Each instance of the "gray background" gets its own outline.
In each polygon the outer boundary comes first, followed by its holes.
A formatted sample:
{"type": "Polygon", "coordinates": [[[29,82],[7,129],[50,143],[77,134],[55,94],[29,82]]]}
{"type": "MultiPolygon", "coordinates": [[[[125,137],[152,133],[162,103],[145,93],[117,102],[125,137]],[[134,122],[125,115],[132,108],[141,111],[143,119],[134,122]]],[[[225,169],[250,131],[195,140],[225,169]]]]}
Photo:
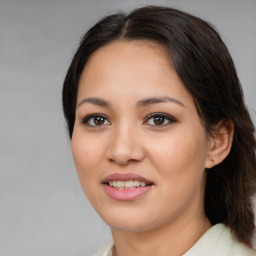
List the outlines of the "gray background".
{"type": "Polygon", "coordinates": [[[215,25],[226,43],[234,59],[244,90],[246,101],[252,114],[255,118],[256,103],[255,99],[256,91],[255,81],[256,63],[256,0],[231,0],[227,1],[217,0],[197,0],[141,1],[137,0],[125,1],[109,0],[104,1],[30,0],[0,0],[0,256],[30,256],[34,255],[41,256],[45,255],[64,256],[88,256],[111,237],[109,229],[99,218],[89,205],[82,192],[75,172],[68,138],[65,129],[61,106],[61,88],[64,77],[73,54],[83,33],[101,17],[119,10],[128,10],[148,4],[164,5],[179,8],[206,19],[215,25]]]}

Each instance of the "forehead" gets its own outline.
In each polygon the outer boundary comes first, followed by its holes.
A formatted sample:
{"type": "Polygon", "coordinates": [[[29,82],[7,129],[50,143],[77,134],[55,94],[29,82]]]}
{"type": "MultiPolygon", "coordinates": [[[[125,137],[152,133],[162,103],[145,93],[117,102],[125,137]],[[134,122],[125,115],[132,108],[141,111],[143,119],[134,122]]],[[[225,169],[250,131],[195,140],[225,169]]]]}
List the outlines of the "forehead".
{"type": "Polygon", "coordinates": [[[89,64],[91,60],[91,59],[96,58],[94,57],[103,53],[106,57],[111,56],[117,52],[121,55],[125,56],[125,55],[133,53],[136,54],[146,52],[152,57],[155,55],[165,59],[165,61],[170,60],[168,53],[168,49],[164,45],[152,40],[137,40],[139,39],[133,40],[129,40],[123,39],[125,40],[116,40],[109,43],[99,48],[90,56],[88,61],[87,64],[89,64]],[[148,53],[151,52],[152,54],[148,53]]]}
{"type": "Polygon", "coordinates": [[[183,102],[191,99],[190,95],[185,88],[173,67],[169,52],[163,45],[151,41],[139,40],[131,41],[115,41],[107,45],[100,48],[93,53],[86,64],[81,76],[79,85],[78,98],[82,95],[94,97],[111,96],[121,97],[120,91],[126,92],[126,96],[139,97],[144,98],[157,96],[162,97],[167,95],[171,97],[183,98],[183,102]]]}
{"type": "Polygon", "coordinates": [[[122,71],[133,71],[132,67],[142,67],[146,71],[151,68],[155,70],[157,66],[162,65],[166,65],[171,69],[171,58],[169,58],[168,50],[164,46],[153,41],[145,40],[134,40],[130,41],[124,40],[122,41],[115,41],[108,44],[96,50],[89,58],[81,75],[85,77],[89,75],[89,73],[94,72],[101,71],[101,75],[108,73],[114,73],[115,70],[119,70],[121,66],[128,68],[130,64],[130,68],[122,71]]]}

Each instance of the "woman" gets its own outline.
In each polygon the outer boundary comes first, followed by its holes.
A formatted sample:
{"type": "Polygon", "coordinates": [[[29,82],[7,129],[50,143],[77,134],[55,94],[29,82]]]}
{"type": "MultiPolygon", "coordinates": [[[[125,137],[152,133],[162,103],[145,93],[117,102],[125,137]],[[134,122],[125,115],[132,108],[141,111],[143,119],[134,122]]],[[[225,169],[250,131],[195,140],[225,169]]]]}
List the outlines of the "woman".
{"type": "Polygon", "coordinates": [[[128,15],[120,13],[106,17],[90,29],[83,38],[70,66],[64,82],[63,93],[63,107],[71,141],[74,160],[81,185],[90,202],[101,217],[111,227],[113,241],[94,255],[111,255],[115,256],[136,255],[187,255],[256,255],[251,248],[254,229],[254,217],[251,199],[255,192],[256,170],[254,128],[244,103],[242,92],[233,62],[226,47],[217,33],[210,25],[198,18],[174,9],[150,6],[135,10],[128,15]]]}

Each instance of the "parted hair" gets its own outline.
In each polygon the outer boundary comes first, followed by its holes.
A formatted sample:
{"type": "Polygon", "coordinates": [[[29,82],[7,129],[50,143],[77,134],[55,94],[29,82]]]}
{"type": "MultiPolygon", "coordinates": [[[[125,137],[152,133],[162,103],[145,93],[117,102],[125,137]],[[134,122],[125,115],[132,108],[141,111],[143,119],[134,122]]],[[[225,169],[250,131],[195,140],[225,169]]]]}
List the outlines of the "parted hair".
{"type": "Polygon", "coordinates": [[[62,96],[64,114],[67,124],[70,140],[72,138],[79,80],[88,59],[94,51],[107,44],[116,40],[151,40],[165,46],[168,55],[176,71],[184,86],[193,98],[199,115],[207,133],[211,136],[214,125],[221,121],[231,120],[234,125],[234,135],[231,150],[225,160],[207,171],[207,177],[204,206],[206,215],[212,224],[223,223],[229,227],[238,240],[249,246],[252,246],[252,238],[255,229],[253,207],[253,197],[255,193],[256,175],[256,165],[255,152],[256,144],[254,134],[254,127],[245,105],[242,90],[233,61],[225,45],[213,26],[199,18],[184,12],[171,8],[155,6],[148,6],[136,9],[128,14],[120,12],[103,18],[84,35],[70,65],[64,81],[62,96]]]}

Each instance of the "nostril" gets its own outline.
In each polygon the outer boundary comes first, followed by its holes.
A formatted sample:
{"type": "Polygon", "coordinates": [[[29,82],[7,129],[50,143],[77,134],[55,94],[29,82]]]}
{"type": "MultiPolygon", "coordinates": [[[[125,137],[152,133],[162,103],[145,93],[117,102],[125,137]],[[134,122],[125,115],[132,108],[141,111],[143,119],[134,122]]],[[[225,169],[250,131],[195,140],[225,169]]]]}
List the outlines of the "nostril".
{"type": "Polygon", "coordinates": [[[137,162],[143,160],[144,156],[144,152],[143,152],[142,148],[139,147],[139,145],[132,145],[124,146],[126,145],[122,145],[118,147],[111,147],[108,152],[107,155],[108,158],[110,162],[114,162],[120,165],[126,165],[132,162],[137,162]]]}

